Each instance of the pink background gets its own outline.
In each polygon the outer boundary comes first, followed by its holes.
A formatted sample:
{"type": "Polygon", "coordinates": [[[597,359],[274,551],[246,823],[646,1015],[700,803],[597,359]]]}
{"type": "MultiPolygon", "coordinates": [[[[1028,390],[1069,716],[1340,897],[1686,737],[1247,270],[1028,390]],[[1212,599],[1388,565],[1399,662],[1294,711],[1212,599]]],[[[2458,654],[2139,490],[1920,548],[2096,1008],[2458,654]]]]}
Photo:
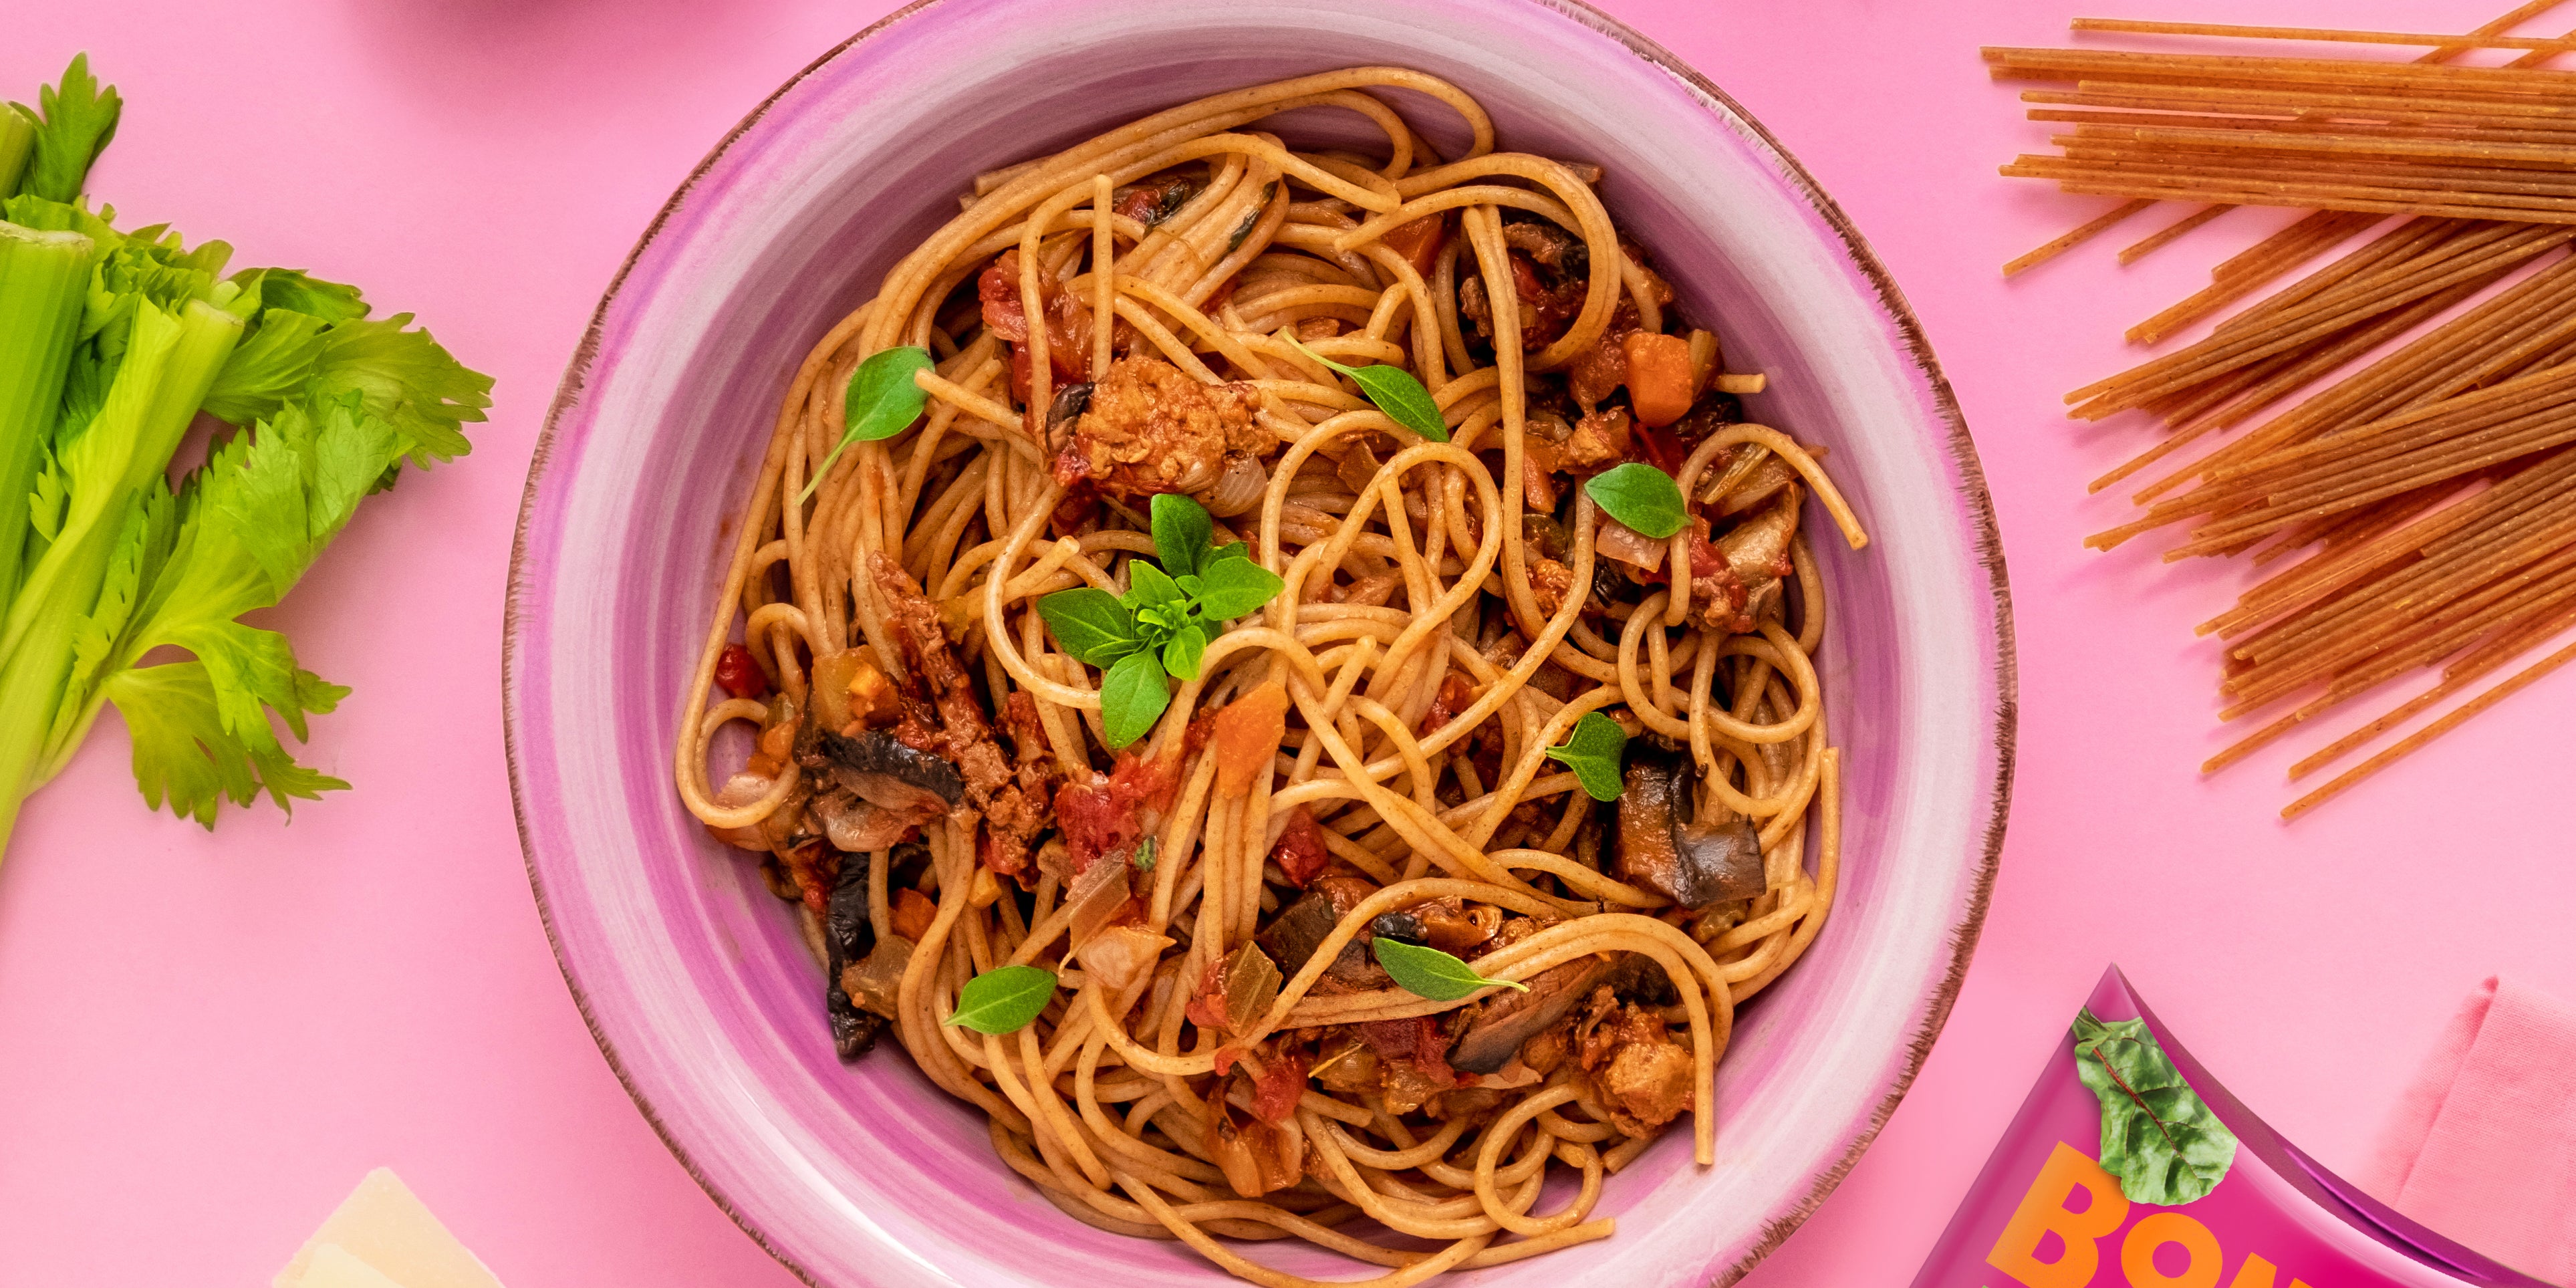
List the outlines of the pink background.
{"type": "MultiPolygon", "coordinates": [[[[556,972],[524,879],[504,774],[498,684],[503,574],[524,473],[546,403],[597,296],[667,193],[742,114],[786,77],[888,7],[793,0],[293,0],[224,4],[13,5],[0,92],[24,97],[82,47],[128,97],[127,123],[92,185],[128,216],[232,240],[243,263],[285,263],[364,285],[379,305],[411,310],[500,386],[472,457],[376,500],[271,622],[292,634],[304,664],[356,693],[318,727],[308,757],[359,786],[283,820],[271,810],[228,816],[219,835],[141,807],[114,717],[24,816],[0,881],[0,1283],[262,1283],[367,1167],[393,1165],[510,1284],[785,1285],[793,1281],[709,1203],[655,1139],[598,1056],[556,972]]],[[[2576,673],[2552,677],[2320,814],[2282,826],[2284,749],[2205,782],[2194,768],[2213,749],[2212,654],[2188,630],[2232,597],[2241,569],[2082,551],[2079,536],[2126,517],[2082,483],[2145,443],[2134,426],[2078,427],[2056,415],[2058,393],[2133,361],[2118,330],[2198,287],[2209,264],[2281,220],[2235,214],[2125,271],[2110,256],[2138,227],[2007,285],[1994,267],[2098,207],[1993,176],[1993,166],[2042,138],[1976,62],[1979,43],[2061,43],[2070,0],[1622,0],[1604,5],[1706,72],[1766,124],[1844,205],[1921,314],[1979,439],[2012,563],[2023,687],[2019,777],[2003,873],[1979,955],[1943,1040],[1891,1125],[1815,1219],[1747,1282],[1765,1288],[1903,1282],[1921,1261],[2103,963],[2116,960],[2211,1071],[2289,1137],[2334,1166],[2357,1166],[2383,1110],[2462,994],[2497,970],[2576,999],[2576,878],[2565,757],[2576,673]]],[[[2449,0],[2161,0],[2155,16],[2458,31],[2507,6],[2449,0]]]]}

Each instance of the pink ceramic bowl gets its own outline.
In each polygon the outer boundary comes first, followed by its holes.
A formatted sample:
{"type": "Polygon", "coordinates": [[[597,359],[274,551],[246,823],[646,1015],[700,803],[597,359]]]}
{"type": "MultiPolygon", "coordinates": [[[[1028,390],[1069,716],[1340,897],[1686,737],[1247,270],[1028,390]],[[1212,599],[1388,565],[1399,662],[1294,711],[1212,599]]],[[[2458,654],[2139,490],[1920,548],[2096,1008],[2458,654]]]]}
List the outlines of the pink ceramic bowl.
{"type": "MultiPolygon", "coordinates": [[[[1830,466],[1875,538],[1865,553],[1817,542],[1836,593],[1821,662],[1848,768],[1844,886],[1834,918],[1799,967],[1748,1008],[1719,1074],[1718,1164],[1700,1171],[1677,1135],[1610,1182],[1600,1208],[1620,1223],[1609,1242],[1465,1276],[1477,1285],[1730,1283],[1791,1231],[1834,1185],[1900,1098],[1944,1021],[1981,922],[2006,808],[2014,698],[2006,590],[1994,523],[1971,443],[1917,324],[1856,233],[1814,183],[1723,94],[1634,33],[1564,0],[927,0],[820,59],[752,113],[672,198],[602,302],[552,412],[527,492],[510,593],[506,700],[514,785],[530,874],[565,974],[605,1054],[677,1156],[745,1230],[810,1281],[833,1285],[1208,1285],[1225,1277],[1176,1244],[1114,1237],[1066,1219],[994,1158],[981,1116],[937,1093],[890,1044],[852,1068],[835,1060],[820,1013],[820,980],[787,915],[740,857],[711,843],[674,799],[667,766],[677,699],[784,383],[807,346],[947,215],[971,176],[1205,93],[1343,65],[1396,62],[1451,79],[1491,109],[1504,147],[1603,163],[1612,213],[1651,247],[1695,317],[1716,324],[1735,366],[1770,373],[1757,417],[1831,446],[1830,466]]],[[[1277,1242],[1251,1252],[1284,1270],[1348,1277],[1350,1265],[1277,1242]]]]}

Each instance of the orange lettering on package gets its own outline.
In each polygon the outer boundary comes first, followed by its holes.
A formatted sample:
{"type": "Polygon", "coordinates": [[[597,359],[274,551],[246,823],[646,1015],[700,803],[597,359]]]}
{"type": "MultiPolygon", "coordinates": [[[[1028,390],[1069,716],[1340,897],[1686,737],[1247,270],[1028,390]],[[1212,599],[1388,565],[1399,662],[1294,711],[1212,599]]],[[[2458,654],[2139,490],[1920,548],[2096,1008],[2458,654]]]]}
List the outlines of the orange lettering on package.
{"type": "Polygon", "coordinates": [[[2086,1288],[2100,1264],[2096,1241],[2118,1229],[2131,1207],[2115,1181],[2089,1156],[2060,1142],[2043,1166],[1987,1258],[1988,1264],[2029,1288],[2086,1288]],[[2064,1247],[2053,1262],[2039,1260],[2039,1251],[2049,1233],[2056,1233],[2064,1247]],[[2079,1190],[2089,1195],[2089,1203],[2079,1210],[2067,1206],[2079,1190]]]}
{"type": "Polygon", "coordinates": [[[2122,1270],[2129,1288],[2216,1288],[2222,1270],[2221,1249],[2211,1230],[2193,1218],[2176,1211],[2160,1211],[2142,1219],[2128,1232],[2121,1250],[2122,1270]],[[2178,1274],[2166,1275],[2155,1265],[2156,1253],[2167,1244],[2182,1246],[2188,1254],[2188,1262],[2178,1274]]]}

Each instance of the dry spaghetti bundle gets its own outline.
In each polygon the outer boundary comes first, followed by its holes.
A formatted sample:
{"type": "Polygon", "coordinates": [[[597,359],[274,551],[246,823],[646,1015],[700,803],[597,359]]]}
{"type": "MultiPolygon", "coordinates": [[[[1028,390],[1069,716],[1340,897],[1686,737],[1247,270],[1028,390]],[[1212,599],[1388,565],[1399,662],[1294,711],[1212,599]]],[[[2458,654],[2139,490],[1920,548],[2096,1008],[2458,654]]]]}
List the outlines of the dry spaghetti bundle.
{"type": "Polygon", "coordinates": [[[1713,333],[1681,319],[1672,289],[1611,223],[1587,166],[1497,150],[1485,111],[1451,85],[1402,69],[1361,67],[1205,98],[992,175],[804,357],[780,414],[684,704],[674,772],[680,797],[720,840],[757,853],[774,892],[799,904],[844,1058],[889,1031],[935,1084],[988,1113],[999,1158],[1078,1220],[1139,1237],[1176,1238],[1253,1283],[1303,1285],[1224,1240],[1304,1239],[1409,1283],[1608,1236],[1601,1182],[1685,1118],[1697,1162],[1714,1161],[1714,1074],[1738,1007],[1793,965],[1824,924],[1837,885],[1839,769],[1816,665],[1827,599],[1801,525],[1811,499],[1855,548],[1863,535],[1810,449],[1741,415],[1713,333]],[[1264,123],[1298,108],[1351,112],[1384,136],[1378,151],[1300,150],[1264,123]],[[1442,160],[1379,92],[1426,94],[1465,122],[1465,154],[1442,160]],[[728,727],[754,735],[740,770],[709,777],[728,727]],[[1553,1164],[1580,1182],[1550,1210],[1540,1200],[1553,1164]]]}
{"type": "MultiPolygon", "coordinates": [[[[2006,267],[2016,272],[2166,198],[2213,203],[2130,250],[2141,254],[2241,203],[2316,209],[2212,270],[2211,286],[2129,330],[2131,341],[2153,345],[2253,297],[2200,339],[2067,395],[2071,415],[2091,421],[2141,411],[2164,426],[2159,442],[2093,483],[2096,491],[2181,461],[2133,493],[2141,515],[2087,541],[2103,549],[2159,529],[2181,530],[2165,557],[2246,554],[2274,571],[2200,631],[2224,641],[2221,719],[2270,718],[2203,767],[2214,771],[2338,708],[2429,668],[2437,680],[2291,767],[2294,780],[2333,763],[2451,699],[2576,621],[2576,224],[2576,76],[2539,65],[2571,42],[2503,34],[2559,1],[2536,0],[2465,37],[2079,19],[2082,30],[2437,46],[2416,63],[2018,48],[1985,51],[1996,79],[2072,82],[2074,89],[2025,91],[2032,119],[2074,125],[2058,157],[2022,156],[2004,174],[2057,180],[2066,191],[2129,197],[2122,206],[2006,267]],[[2464,50],[2526,50],[2501,68],[2448,65],[2464,50]],[[2285,274],[2323,259],[2322,266],[2283,287],[2285,274]]],[[[2303,813],[2576,655],[2562,651],[2472,698],[2284,809],[2303,813]]]]}

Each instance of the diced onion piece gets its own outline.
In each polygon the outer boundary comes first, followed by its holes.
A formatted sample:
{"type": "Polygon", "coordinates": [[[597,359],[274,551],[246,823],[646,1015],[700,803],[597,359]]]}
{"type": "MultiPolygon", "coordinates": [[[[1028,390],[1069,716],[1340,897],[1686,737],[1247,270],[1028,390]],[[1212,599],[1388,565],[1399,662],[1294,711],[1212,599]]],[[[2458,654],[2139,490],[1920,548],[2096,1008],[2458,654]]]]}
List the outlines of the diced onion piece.
{"type": "Polygon", "coordinates": [[[1628,367],[1627,383],[1634,419],[1647,426],[1660,427],[1675,421],[1688,412],[1696,393],[1689,342],[1682,337],[1638,331],[1628,334],[1622,341],[1628,367]]]}
{"type": "Polygon", "coordinates": [[[1097,932],[1085,942],[1076,955],[1084,970],[1092,980],[1113,991],[1122,992],[1148,976],[1159,961],[1162,952],[1174,942],[1168,937],[1152,934],[1136,926],[1115,926],[1097,932]]]}
{"type": "Polygon", "coordinates": [[[1762,393],[1767,385],[1767,376],[1759,372],[1747,374],[1724,373],[1717,375],[1715,383],[1719,390],[1730,394],[1745,395],[1762,393]]]}
{"type": "Polygon", "coordinates": [[[1669,542],[1652,540],[1604,515],[1599,519],[1595,534],[1595,550],[1604,556],[1650,571],[1659,567],[1669,550],[1669,542]]]}
{"type": "Polygon", "coordinates": [[[1713,333],[1704,329],[1693,329],[1687,338],[1691,367],[1691,386],[1694,398],[1709,385],[1720,360],[1720,350],[1717,338],[1713,333]]]}
{"type": "Polygon", "coordinates": [[[840,732],[850,723],[852,716],[851,684],[859,675],[861,667],[867,665],[864,655],[857,649],[846,649],[823,656],[814,662],[810,694],[814,716],[825,730],[840,732]]]}
{"type": "Polygon", "coordinates": [[[1272,765],[1285,735],[1285,713],[1289,702],[1283,684],[1275,680],[1258,687],[1220,710],[1216,716],[1214,734],[1220,795],[1233,799],[1247,793],[1257,772],[1272,765]]]}
{"type": "Polygon", "coordinates": [[[1222,975],[1226,1012],[1226,1029],[1235,1036],[1242,1037],[1267,1014],[1278,995],[1282,981],[1281,973],[1257,945],[1245,941],[1226,959],[1222,975]]]}
{"type": "Polygon", "coordinates": [[[865,961],[845,966],[840,981],[843,990],[859,1008],[889,1018],[898,1018],[897,996],[912,950],[912,943],[899,937],[889,936],[879,940],[865,961]]]}
{"type": "Polygon", "coordinates": [[[1067,897],[1070,914],[1070,939],[1072,948],[1077,952],[1118,913],[1130,896],[1129,873],[1131,866],[1126,853],[1122,851],[1100,856],[1074,880],[1067,897]]]}

